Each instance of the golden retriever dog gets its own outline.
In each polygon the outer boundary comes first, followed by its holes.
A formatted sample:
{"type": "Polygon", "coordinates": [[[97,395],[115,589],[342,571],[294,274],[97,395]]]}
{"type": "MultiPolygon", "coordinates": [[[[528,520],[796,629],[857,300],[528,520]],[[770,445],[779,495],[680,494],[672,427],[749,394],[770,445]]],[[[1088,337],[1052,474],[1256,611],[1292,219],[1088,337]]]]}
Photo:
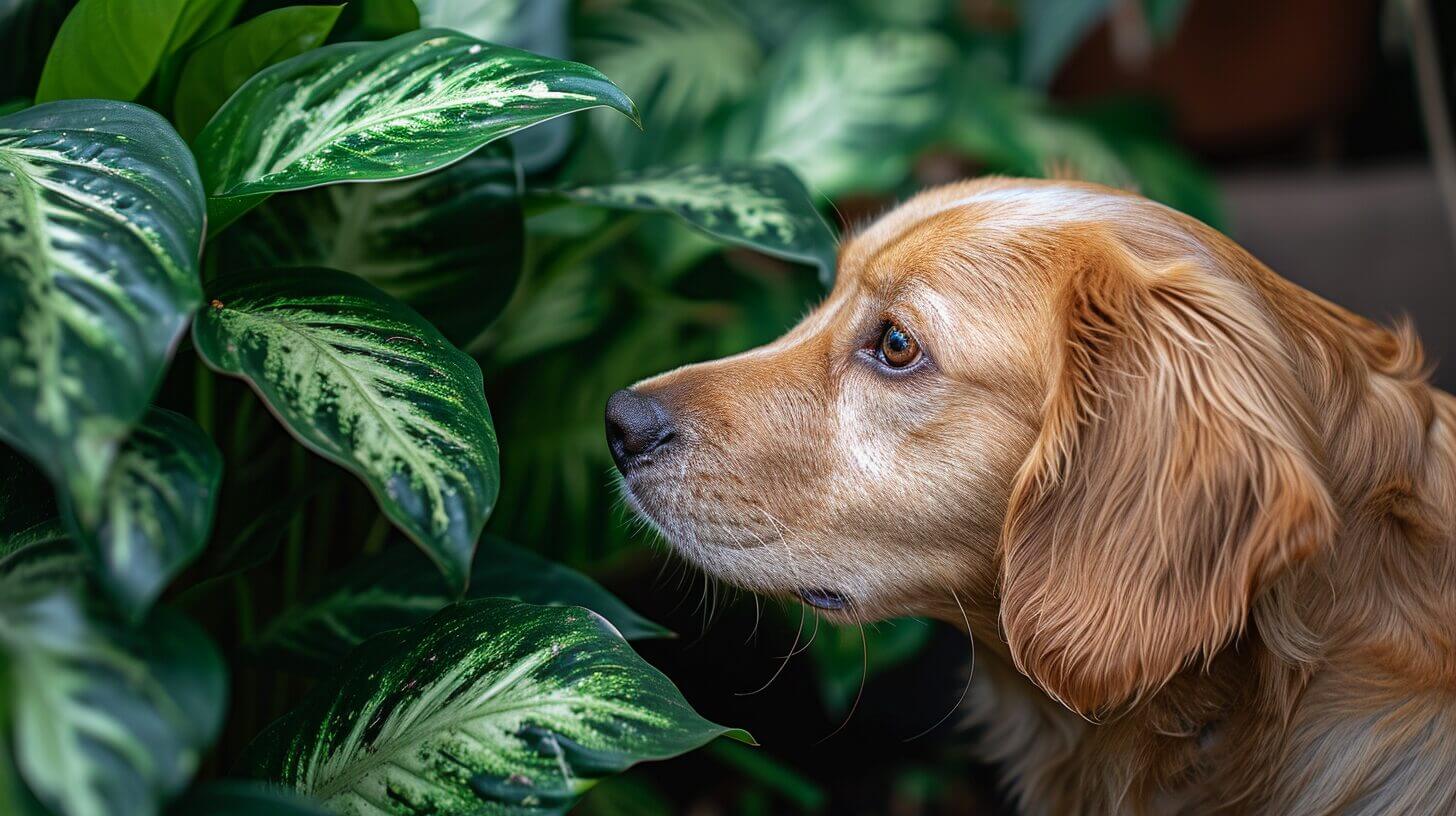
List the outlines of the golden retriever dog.
{"type": "Polygon", "coordinates": [[[1418,342],[1407,328],[1388,330],[1292,285],[1208,226],[1135,195],[1083,184],[1001,179],[960,183],[922,193],[844,243],[833,293],[783,338],[749,352],[664,373],[611,397],[607,433],[630,502],[682,555],[714,576],[765,595],[794,596],[844,623],[919,614],[968,629],[978,646],[969,709],[985,756],[1000,766],[1007,789],[1025,813],[1456,814],[1456,398],[1430,387],[1418,342]]]}

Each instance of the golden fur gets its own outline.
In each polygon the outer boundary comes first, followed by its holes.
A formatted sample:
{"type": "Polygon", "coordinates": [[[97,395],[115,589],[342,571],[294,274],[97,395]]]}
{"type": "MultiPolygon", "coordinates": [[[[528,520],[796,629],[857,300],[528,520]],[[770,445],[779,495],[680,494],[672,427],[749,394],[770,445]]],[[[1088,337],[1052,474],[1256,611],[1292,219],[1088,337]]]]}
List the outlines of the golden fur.
{"type": "Polygon", "coordinates": [[[1456,398],[1431,388],[1411,331],[1385,329],[1288,283],[1207,226],[1138,197],[1089,185],[1002,179],[955,184],[919,195],[846,243],[834,292],[783,339],[746,353],[669,372],[636,386],[664,403],[677,424],[672,451],[627,477],[628,499],[688,558],[722,579],[770,595],[829,588],[849,598],[844,621],[927,614],[970,629],[980,648],[970,708],[985,756],[1001,764],[1007,786],[1026,813],[1456,814],[1456,398]],[[888,319],[915,335],[929,359],[905,375],[881,370],[868,355],[888,319]]]}

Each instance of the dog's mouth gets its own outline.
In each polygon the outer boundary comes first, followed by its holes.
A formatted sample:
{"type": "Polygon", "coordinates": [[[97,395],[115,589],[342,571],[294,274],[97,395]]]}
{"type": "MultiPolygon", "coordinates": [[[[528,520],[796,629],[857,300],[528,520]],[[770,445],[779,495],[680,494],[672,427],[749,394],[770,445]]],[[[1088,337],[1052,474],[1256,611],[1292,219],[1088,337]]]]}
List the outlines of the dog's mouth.
{"type": "Polygon", "coordinates": [[[801,600],[810,605],[820,609],[833,611],[847,608],[850,602],[848,597],[836,591],[822,588],[796,590],[796,594],[801,600]]]}

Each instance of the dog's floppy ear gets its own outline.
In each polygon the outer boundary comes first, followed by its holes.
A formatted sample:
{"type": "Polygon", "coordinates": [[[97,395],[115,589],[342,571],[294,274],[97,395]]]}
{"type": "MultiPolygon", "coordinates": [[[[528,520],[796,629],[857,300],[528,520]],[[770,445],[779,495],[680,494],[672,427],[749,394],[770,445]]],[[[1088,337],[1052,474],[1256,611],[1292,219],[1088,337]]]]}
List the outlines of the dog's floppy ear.
{"type": "Polygon", "coordinates": [[[1293,363],[1262,306],[1242,284],[1213,275],[1195,262],[1153,270],[1116,246],[1095,254],[1062,294],[1065,325],[1041,435],[1015,481],[1002,539],[1002,626],[1016,665],[1049,693],[1086,717],[1104,716],[1156,690],[1192,661],[1209,658],[1241,631],[1252,599],[1277,573],[1332,540],[1339,520],[1323,480],[1307,397],[1296,384],[1293,363]]]}

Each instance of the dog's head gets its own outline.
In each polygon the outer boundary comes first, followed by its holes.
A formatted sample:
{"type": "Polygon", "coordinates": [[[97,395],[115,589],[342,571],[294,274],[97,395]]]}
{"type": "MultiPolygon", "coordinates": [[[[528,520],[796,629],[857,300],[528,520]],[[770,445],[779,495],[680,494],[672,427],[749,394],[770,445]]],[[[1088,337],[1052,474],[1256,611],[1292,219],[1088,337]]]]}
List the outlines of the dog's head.
{"type": "Polygon", "coordinates": [[[960,620],[960,603],[999,625],[1016,665],[1064,703],[1086,714],[1100,713],[1156,689],[1192,660],[1209,657],[1240,630],[1259,588],[1333,535],[1336,515],[1322,479],[1309,399],[1301,387],[1271,275],[1228,240],[1196,222],[1136,196],[1086,185],[1002,180],[955,185],[921,194],[846,243],[830,297],[785,336],[759,349],[659,375],[613,396],[608,408],[608,437],[630,501],[685,557],[721,579],[766,594],[796,596],[838,617],[865,620],[911,613],[960,620]]]}

